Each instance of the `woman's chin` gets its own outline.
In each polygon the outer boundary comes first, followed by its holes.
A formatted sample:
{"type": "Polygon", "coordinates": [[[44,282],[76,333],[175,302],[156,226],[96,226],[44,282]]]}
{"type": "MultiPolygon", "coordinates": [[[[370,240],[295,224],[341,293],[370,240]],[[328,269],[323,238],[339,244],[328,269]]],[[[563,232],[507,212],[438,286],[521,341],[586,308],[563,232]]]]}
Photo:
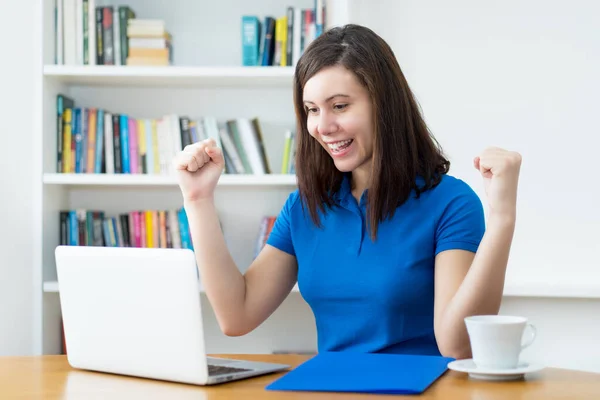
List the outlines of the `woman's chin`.
{"type": "Polygon", "coordinates": [[[356,167],[356,163],[351,160],[335,160],[334,158],[334,163],[337,169],[341,172],[352,172],[356,167]]]}

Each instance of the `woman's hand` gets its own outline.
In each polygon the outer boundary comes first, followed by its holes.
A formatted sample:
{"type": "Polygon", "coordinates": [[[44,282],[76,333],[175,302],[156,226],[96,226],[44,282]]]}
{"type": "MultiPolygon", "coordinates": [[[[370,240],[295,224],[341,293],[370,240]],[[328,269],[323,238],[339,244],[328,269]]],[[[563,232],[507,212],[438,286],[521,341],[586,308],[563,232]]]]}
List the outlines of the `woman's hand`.
{"type": "Polygon", "coordinates": [[[474,167],[479,170],[484,180],[486,194],[488,199],[490,210],[490,214],[496,216],[501,216],[514,219],[516,218],[516,206],[518,182],[522,158],[519,153],[495,147],[489,147],[483,151],[480,155],[474,158],[474,167]]]}
{"type": "Polygon", "coordinates": [[[198,200],[213,199],[215,188],[225,165],[222,152],[213,139],[208,139],[197,143],[186,146],[182,151],[177,154],[173,161],[173,165],[176,171],[179,185],[185,202],[193,202],[198,200]]]}

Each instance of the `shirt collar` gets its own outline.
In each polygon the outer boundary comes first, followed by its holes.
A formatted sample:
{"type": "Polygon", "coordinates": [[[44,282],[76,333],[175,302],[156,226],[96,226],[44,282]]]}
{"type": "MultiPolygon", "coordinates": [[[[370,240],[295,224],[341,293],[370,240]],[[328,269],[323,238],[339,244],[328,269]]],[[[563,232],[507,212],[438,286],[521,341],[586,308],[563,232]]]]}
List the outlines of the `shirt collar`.
{"type": "MultiPolygon", "coordinates": [[[[351,172],[347,172],[343,174],[342,182],[339,190],[334,194],[334,198],[337,203],[346,206],[354,200],[351,190],[351,172]]],[[[421,175],[417,175],[415,180],[418,187],[422,187],[425,183],[425,178],[421,175]]],[[[360,206],[365,208],[367,200],[368,188],[362,195],[360,201],[360,206]]],[[[414,190],[412,190],[410,194],[414,194],[414,190]]]]}
{"type": "MultiPolygon", "coordinates": [[[[336,193],[334,197],[337,202],[342,205],[348,206],[354,200],[351,189],[351,173],[343,173],[342,181],[339,189],[336,193]]],[[[365,190],[361,197],[360,206],[365,208],[366,205],[368,190],[365,190]]]]}

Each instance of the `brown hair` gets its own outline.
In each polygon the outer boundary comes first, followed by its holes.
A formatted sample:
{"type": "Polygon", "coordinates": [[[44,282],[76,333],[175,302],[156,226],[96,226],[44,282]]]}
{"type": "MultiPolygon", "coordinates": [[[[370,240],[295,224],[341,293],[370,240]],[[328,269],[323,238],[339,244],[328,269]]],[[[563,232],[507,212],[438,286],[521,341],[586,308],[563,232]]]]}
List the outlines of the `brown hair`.
{"type": "Polygon", "coordinates": [[[318,210],[324,211],[335,204],[334,195],[339,189],[344,175],[338,170],[326,150],[308,134],[307,117],[303,102],[303,90],[307,81],[325,67],[340,65],[354,73],[360,82],[369,92],[373,108],[374,136],[371,181],[368,191],[367,206],[367,224],[372,240],[376,239],[379,222],[393,216],[396,208],[407,200],[413,189],[418,197],[423,192],[436,186],[441,180],[441,176],[449,171],[450,162],[445,158],[439,145],[427,128],[417,103],[400,68],[392,50],[384,40],[370,29],[359,25],[351,24],[340,27],[335,27],[323,33],[307,47],[297,64],[294,77],[294,99],[297,124],[296,174],[302,203],[307,206],[315,225],[320,226],[318,210]],[[416,176],[420,176],[425,180],[422,187],[417,187],[416,176]]]}

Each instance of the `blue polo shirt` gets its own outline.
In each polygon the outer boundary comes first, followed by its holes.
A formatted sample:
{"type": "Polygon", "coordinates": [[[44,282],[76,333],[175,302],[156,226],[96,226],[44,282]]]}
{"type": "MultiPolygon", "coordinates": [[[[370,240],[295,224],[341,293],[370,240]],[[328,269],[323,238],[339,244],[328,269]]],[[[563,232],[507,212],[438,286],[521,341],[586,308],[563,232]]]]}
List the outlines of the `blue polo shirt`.
{"type": "Polygon", "coordinates": [[[485,230],[483,207],[478,195],[463,181],[445,174],[439,185],[415,198],[414,194],[398,208],[392,218],[380,223],[377,240],[373,243],[366,228],[366,194],[358,203],[351,193],[349,176],[345,177],[339,191],[335,195],[336,207],[320,214],[322,227],[318,229],[312,221],[307,208],[303,209],[298,189],[290,195],[277,218],[267,243],[296,257],[298,264],[298,284],[301,294],[313,311],[318,335],[318,351],[347,351],[439,355],[433,327],[434,303],[434,261],[437,254],[443,250],[458,249],[476,252],[485,230]]]}

